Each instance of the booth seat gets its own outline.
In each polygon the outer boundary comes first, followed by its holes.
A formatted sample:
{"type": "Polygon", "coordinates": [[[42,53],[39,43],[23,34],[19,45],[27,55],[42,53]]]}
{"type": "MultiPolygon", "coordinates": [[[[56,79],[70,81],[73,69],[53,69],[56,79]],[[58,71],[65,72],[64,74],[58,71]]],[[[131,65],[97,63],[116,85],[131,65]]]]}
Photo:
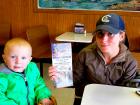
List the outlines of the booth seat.
{"type": "Polygon", "coordinates": [[[132,54],[137,61],[138,65],[138,70],[140,73],[140,52],[133,52],[132,50],[132,54]]]}

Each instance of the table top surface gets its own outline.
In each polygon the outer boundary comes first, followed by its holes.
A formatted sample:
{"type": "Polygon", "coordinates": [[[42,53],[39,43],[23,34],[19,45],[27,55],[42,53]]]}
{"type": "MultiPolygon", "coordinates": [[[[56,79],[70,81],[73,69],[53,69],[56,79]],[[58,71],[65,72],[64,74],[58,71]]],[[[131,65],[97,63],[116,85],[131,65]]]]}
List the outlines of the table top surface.
{"type": "Polygon", "coordinates": [[[133,88],[117,86],[106,85],[96,84],[90,84],[85,87],[84,93],[82,99],[81,105],[140,105],[140,97],[137,93],[136,95],[136,90],[138,90],[138,88],[133,88]]]}
{"type": "Polygon", "coordinates": [[[56,41],[60,41],[71,42],[78,42],[87,43],[91,43],[93,38],[93,37],[92,33],[80,34],[79,34],[72,32],[67,32],[60,35],[61,36],[56,37],[56,41]]]}

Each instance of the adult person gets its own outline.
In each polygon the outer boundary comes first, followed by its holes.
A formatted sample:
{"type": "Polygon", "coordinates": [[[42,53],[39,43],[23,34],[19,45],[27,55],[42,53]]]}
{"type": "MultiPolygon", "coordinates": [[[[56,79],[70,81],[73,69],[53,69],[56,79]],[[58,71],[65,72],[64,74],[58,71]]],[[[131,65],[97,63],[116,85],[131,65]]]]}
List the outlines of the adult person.
{"type": "MultiPolygon", "coordinates": [[[[95,42],[80,51],[77,57],[73,63],[73,79],[75,90],[76,97],[77,96],[82,96],[85,85],[92,83],[103,84],[114,85],[125,86],[127,82],[134,78],[136,74],[137,63],[136,61],[127,47],[124,43],[125,35],[125,26],[124,22],[120,16],[116,14],[112,13],[100,17],[96,24],[96,28],[94,32],[95,38],[95,42]]],[[[56,69],[52,65],[49,69],[49,74],[52,80],[56,80],[58,75],[56,69]]],[[[75,105],[79,105],[80,103],[79,104],[75,103],[75,105]]]]}
{"type": "Polygon", "coordinates": [[[4,63],[0,65],[0,105],[43,105],[54,105],[53,101],[51,100],[50,99],[52,94],[50,90],[47,88],[45,83],[43,79],[40,75],[38,68],[36,64],[32,62],[30,62],[32,58],[31,56],[32,54],[32,49],[30,44],[25,40],[21,38],[13,38],[6,43],[4,50],[4,54],[2,55],[4,60],[4,63]]]}

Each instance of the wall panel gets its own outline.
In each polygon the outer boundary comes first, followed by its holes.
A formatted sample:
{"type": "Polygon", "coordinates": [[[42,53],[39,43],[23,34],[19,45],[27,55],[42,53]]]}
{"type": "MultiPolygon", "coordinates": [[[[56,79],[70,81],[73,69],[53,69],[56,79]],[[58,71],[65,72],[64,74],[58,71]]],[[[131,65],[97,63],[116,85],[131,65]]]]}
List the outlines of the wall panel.
{"type": "MultiPolygon", "coordinates": [[[[1,0],[0,7],[0,23],[11,23],[12,35],[14,37],[20,36],[21,37],[26,37],[25,33],[26,29],[32,26],[37,25],[47,25],[49,30],[49,34],[54,37],[64,32],[69,31],[73,31],[73,27],[76,22],[80,22],[85,24],[88,33],[89,32],[93,32],[94,28],[95,28],[95,24],[98,18],[102,15],[107,13],[109,12],[101,11],[103,12],[93,11],[86,11],[78,13],[78,11],[68,12],[64,11],[60,11],[46,12],[45,11],[41,12],[35,12],[34,9],[33,4],[33,0],[1,0]]],[[[140,40],[139,42],[140,36],[140,27],[139,29],[140,23],[140,12],[126,13],[128,12],[121,12],[115,11],[118,13],[123,16],[124,20],[125,20],[127,32],[130,43],[130,45],[131,49],[136,50],[134,49],[140,50],[140,40]]]]}

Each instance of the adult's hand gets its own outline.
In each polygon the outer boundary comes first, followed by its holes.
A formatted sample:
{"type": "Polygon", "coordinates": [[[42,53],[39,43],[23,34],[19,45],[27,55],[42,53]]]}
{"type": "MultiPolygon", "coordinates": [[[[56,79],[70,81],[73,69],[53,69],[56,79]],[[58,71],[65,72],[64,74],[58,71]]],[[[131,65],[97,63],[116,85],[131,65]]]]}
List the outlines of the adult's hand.
{"type": "Polygon", "coordinates": [[[49,76],[51,80],[56,81],[57,79],[57,73],[58,75],[56,68],[54,66],[50,66],[48,69],[49,76]]]}

